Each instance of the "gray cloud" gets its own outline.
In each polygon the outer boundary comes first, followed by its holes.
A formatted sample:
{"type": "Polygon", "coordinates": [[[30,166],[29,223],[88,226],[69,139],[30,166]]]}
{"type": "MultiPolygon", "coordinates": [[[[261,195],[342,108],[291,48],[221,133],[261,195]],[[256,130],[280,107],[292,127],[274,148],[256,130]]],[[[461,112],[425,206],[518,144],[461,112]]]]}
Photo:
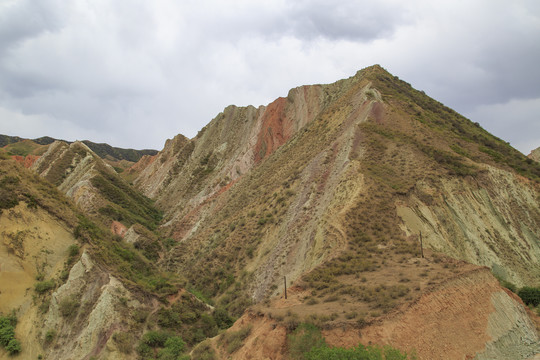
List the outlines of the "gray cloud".
{"type": "MultiPolygon", "coordinates": [[[[0,6],[0,131],[22,136],[31,132],[68,139],[81,138],[109,142],[114,146],[160,148],[165,140],[179,133],[192,137],[227,105],[265,104],[287,93],[289,88],[305,84],[331,82],[351,75],[361,68],[377,63],[444,103],[485,124],[508,124],[492,109],[513,109],[517,103],[527,104],[519,114],[524,133],[533,133],[535,119],[530,101],[540,98],[540,46],[537,39],[540,32],[540,5],[533,1],[504,2],[483,0],[472,3],[444,1],[413,0],[404,4],[396,0],[331,2],[318,0],[260,2],[247,0],[194,2],[125,0],[102,2],[43,0],[38,2],[5,0],[0,6]]],[[[540,145],[540,136],[525,143],[540,145]]]]}

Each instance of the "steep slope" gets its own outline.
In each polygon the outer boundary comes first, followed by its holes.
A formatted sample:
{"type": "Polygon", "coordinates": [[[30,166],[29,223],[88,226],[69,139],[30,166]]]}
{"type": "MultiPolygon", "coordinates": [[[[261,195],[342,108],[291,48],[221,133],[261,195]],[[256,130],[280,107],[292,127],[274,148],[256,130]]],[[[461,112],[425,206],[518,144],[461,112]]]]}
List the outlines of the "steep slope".
{"type": "MultiPolygon", "coordinates": [[[[363,321],[370,323],[394,309],[422,298],[431,286],[442,286],[455,275],[457,267],[446,256],[489,268],[500,278],[520,286],[540,284],[540,209],[538,205],[540,168],[506,143],[377,66],[361,70],[353,77],[327,85],[305,86],[291,90],[287,98],[281,98],[266,107],[228,107],[193,139],[177,136],[154,158],[138,165],[142,170],[134,183],[165,212],[165,220],[161,227],[177,243],[161,263],[165,269],[186,275],[191,285],[239,316],[246,307],[283,293],[284,277],[305,291],[294,321],[311,321],[311,315],[322,317],[322,326],[336,327],[344,321],[358,330],[353,313],[363,314],[363,321]],[[422,253],[435,253],[422,260],[422,253]]],[[[524,312],[521,304],[506,302],[507,312],[524,312]]],[[[262,313],[274,313],[275,309],[263,307],[262,313]]],[[[535,339],[534,329],[523,329],[535,339]]]]}
{"type": "Polygon", "coordinates": [[[86,214],[101,215],[103,219],[121,221],[128,227],[136,223],[140,223],[154,229],[160,218],[159,212],[154,209],[151,202],[132,189],[125,181],[121,179],[112,167],[108,165],[84,144],[80,142],[69,144],[57,141],[50,145],[47,151],[32,167],[36,172],[56,186],[76,203],[86,214]]]}
{"type": "MultiPolygon", "coordinates": [[[[124,241],[107,228],[111,219],[101,212],[82,214],[80,209],[53,185],[43,178],[19,165],[6,155],[1,155],[0,166],[0,313],[2,319],[2,343],[0,347],[0,359],[12,358],[4,348],[4,340],[11,332],[4,327],[6,316],[17,319],[14,335],[21,347],[14,352],[20,352],[20,358],[29,359],[43,358],[54,359],[138,359],[141,351],[166,353],[163,342],[145,345],[143,333],[148,332],[175,339],[175,335],[181,335],[188,347],[217,333],[218,326],[214,317],[231,322],[226,312],[216,311],[183,289],[184,282],[182,278],[162,273],[146,255],[159,251],[159,236],[138,223],[130,228],[131,243],[124,241]],[[182,311],[181,321],[173,311],[182,311]]],[[[73,174],[83,170],[95,177],[107,177],[111,184],[121,185],[99,167],[103,166],[85,146],[57,144],[52,150],[58,156],[46,155],[42,159],[50,159],[51,164],[37,164],[44,167],[43,177],[52,176],[62,163],[70,163],[62,177],[52,177],[68,194],[70,187],[61,185],[74,183],[73,174]]],[[[134,198],[135,206],[145,206],[145,201],[134,198]]],[[[94,190],[103,190],[98,185],[94,190]]],[[[125,198],[131,193],[122,193],[125,198]]]]}
{"type": "MultiPolygon", "coordinates": [[[[491,276],[487,268],[473,269],[453,278],[441,285],[433,286],[418,299],[372,322],[364,324],[360,330],[352,323],[341,322],[339,326],[323,327],[322,334],[326,342],[331,346],[350,348],[360,343],[365,344],[391,345],[400,349],[416,353],[419,359],[531,359],[540,352],[540,339],[526,309],[516,295],[500,287],[496,279],[491,276]]],[[[265,358],[278,359],[288,359],[288,343],[287,336],[292,320],[280,321],[276,311],[292,314],[298,313],[299,295],[293,287],[288,301],[282,299],[272,302],[273,316],[263,315],[258,311],[250,311],[240,318],[228,332],[232,334],[250,329],[240,348],[232,353],[224,346],[227,335],[212,339],[211,346],[222,358],[235,359],[265,358]]]]}
{"type": "Polygon", "coordinates": [[[181,136],[167,142],[165,148],[134,182],[145,194],[156,199],[156,204],[166,211],[165,229],[181,244],[169,260],[184,270],[208,260],[219,273],[223,265],[231,260],[237,268],[254,272],[249,291],[253,299],[262,300],[283,275],[295,279],[347,245],[361,233],[380,244],[404,243],[412,246],[421,232],[426,246],[454,257],[497,269],[500,276],[519,285],[537,284],[540,278],[538,238],[539,212],[537,198],[539,167],[529,163],[519,153],[466,119],[395,78],[379,67],[372,67],[360,72],[354,77],[329,85],[306,86],[292,90],[287,98],[278,99],[267,107],[228,108],[191,140],[181,136]],[[429,208],[430,214],[422,214],[424,207],[429,208]],[[516,175],[514,169],[531,179],[516,175]],[[191,259],[195,251],[198,260],[191,259]],[[480,211],[477,216],[466,215],[480,211]]]}
{"type": "MultiPolygon", "coordinates": [[[[122,298],[132,299],[132,295],[106,269],[99,250],[85,251],[79,260],[79,242],[74,231],[81,215],[75,207],[54,187],[10,160],[2,159],[0,163],[0,197],[2,208],[0,217],[0,314],[13,314],[16,318],[15,338],[21,342],[21,358],[36,359],[38,355],[56,359],[79,358],[100,353],[104,345],[110,340],[112,350],[116,347],[111,337],[112,333],[127,329],[137,332],[141,328],[125,323],[124,319],[126,310],[122,310],[122,298]],[[87,325],[81,328],[73,325],[77,323],[87,325]],[[93,257],[100,259],[98,263],[94,263],[93,257]]],[[[129,308],[134,309],[149,305],[137,301],[129,303],[129,308]]],[[[0,359],[12,358],[4,349],[0,349],[0,359]]],[[[86,245],[92,247],[95,243],[86,245]]]]}

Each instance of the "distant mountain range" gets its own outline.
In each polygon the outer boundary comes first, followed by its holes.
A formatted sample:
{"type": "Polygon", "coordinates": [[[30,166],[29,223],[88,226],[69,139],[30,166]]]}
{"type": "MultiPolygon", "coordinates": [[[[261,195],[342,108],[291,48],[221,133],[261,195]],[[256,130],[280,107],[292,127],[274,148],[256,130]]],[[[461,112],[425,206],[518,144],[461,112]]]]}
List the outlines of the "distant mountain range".
{"type": "MultiPolygon", "coordinates": [[[[132,162],[137,162],[143,155],[155,155],[159,152],[156,150],[146,149],[142,150],[126,149],[111,146],[105,143],[95,143],[88,140],[84,140],[83,143],[87,145],[90,149],[100,157],[109,160],[117,161],[126,160],[132,162]]],[[[0,147],[4,147],[11,144],[19,143],[25,141],[31,141],[36,144],[41,145],[49,145],[55,141],[59,140],[47,136],[34,139],[27,139],[16,136],[0,135],[0,147]]],[[[11,155],[28,156],[33,148],[27,146],[23,149],[16,149],[11,151],[11,155]]],[[[73,143],[65,140],[60,140],[68,144],[73,143]]]]}

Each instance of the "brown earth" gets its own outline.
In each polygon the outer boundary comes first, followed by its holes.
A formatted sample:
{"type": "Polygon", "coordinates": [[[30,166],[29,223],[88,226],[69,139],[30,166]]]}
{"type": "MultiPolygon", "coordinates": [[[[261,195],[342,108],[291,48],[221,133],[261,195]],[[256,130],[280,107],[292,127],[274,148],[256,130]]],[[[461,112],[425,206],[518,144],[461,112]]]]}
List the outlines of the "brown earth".
{"type": "Polygon", "coordinates": [[[112,221],[111,226],[111,231],[116,235],[123,237],[127,231],[128,230],[126,226],[121,223],[117,221],[112,221]]]}
{"type": "Polygon", "coordinates": [[[22,156],[18,155],[13,155],[12,158],[17,162],[24,166],[26,168],[30,168],[40,157],[41,156],[33,155],[22,156]]]}
{"type": "MultiPolygon", "coordinates": [[[[389,345],[409,353],[416,353],[419,359],[472,359],[476,357],[480,359],[529,359],[540,351],[539,338],[523,304],[516,295],[501,287],[488,269],[476,267],[428,289],[416,300],[371,321],[368,325],[361,327],[352,323],[345,323],[323,326],[322,334],[329,345],[348,348],[361,344],[389,345]],[[512,344],[504,341],[513,336],[518,336],[522,340],[512,344]],[[520,332],[519,327],[526,327],[525,332],[520,332]]],[[[302,298],[308,294],[299,287],[291,287],[288,292],[288,299],[276,299],[270,306],[274,312],[273,318],[256,311],[247,312],[229,331],[236,331],[247,326],[252,328],[241,349],[230,355],[220,346],[219,337],[214,339],[213,343],[220,353],[220,358],[245,359],[280,359],[287,358],[287,326],[277,314],[280,309],[293,308],[303,302],[302,298]]]]}

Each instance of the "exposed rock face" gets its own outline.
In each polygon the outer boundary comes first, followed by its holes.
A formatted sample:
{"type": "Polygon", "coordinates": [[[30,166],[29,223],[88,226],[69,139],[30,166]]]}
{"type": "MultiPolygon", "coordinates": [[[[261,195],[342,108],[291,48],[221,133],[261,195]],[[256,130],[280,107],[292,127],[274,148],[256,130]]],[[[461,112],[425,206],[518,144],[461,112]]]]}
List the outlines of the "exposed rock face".
{"type": "MultiPolygon", "coordinates": [[[[228,107],[191,140],[179,135],[165,143],[165,148],[156,156],[146,156],[127,171],[138,188],[157,203],[165,215],[158,234],[153,231],[160,216],[149,205],[83,144],[54,143],[32,167],[73,199],[85,212],[126,222],[106,225],[168,272],[182,274],[190,284],[238,315],[252,302],[260,302],[283,291],[283,276],[291,283],[300,280],[302,291],[346,291],[386,289],[400,281],[383,270],[406,269],[411,277],[427,276],[428,260],[418,261],[418,236],[425,248],[489,268],[497,275],[518,285],[538,285],[540,280],[540,248],[539,167],[464,118],[375,66],[334,84],[299,87],[265,107],[228,107]],[[358,286],[350,278],[364,272],[375,284],[358,286]]],[[[538,352],[538,334],[519,299],[502,289],[487,268],[457,272],[439,263],[436,282],[409,289],[411,296],[394,305],[389,292],[373,300],[343,293],[343,301],[362,303],[367,307],[380,300],[387,302],[386,315],[371,315],[369,327],[342,326],[324,330],[329,344],[343,346],[356,345],[358,341],[392,345],[405,350],[416,349],[422,359],[453,358],[528,358],[538,352]]],[[[143,327],[133,328],[128,321],[130,311],[145,306],[110,272],[85,253],[70,271],[69,279],[52,296],[43,327],[31,334],[43,340],[48,329],[58,330],[55,345],[39,350],[51,358],[88,358],[99,354],[108,358],[127,358],[111,339],[114,333],[133,331],[138,338],[143,327]]],[[[232,329],[253,324],[253,329],[243,348],[231,355],[235,358],[284,358],[287,330],[267,318],[246,313],[232,329]]],[[[21,258],[25,253],[10,234],[5,251],[21,258]]]]}
{"type": "MultiPolygon", "coordinates": [[[[2,211],[0,218],[0,312],[5,315],[15,310],[18,320],[16,331],[16,337],[21,341],[21,345],[24,350],[24,357],[34,359],[43,352],[41,342],[37,340],[39,329],[35,324],[41,321],[39,312],[36,305],[34,288],[38,275],[47,281],[56,277],[63,267],[68,247],[76,241],[67,226],[41,208],[33,209],[27,207],[25,203],[21,203],[12,209],[2,211]]],[[[12,358],[2,351],[0,355],[0,359],[12,358]]]]}
{"type": "Polygon", "coordinates": [[[21,156],[19,155],[15,155],[11,157],[16,161],[21,164],[26,168],[31,168],[34,163],[38,160],[40,156],[34,155],[21,156]]]}
{"type": "Polygon", "coordinates": [[[362,184],[362,177],[357,176],[358,166],[349,162],[350,151],[355,150],[355,127],[369,117],[374,102],[368,100],[366,93],[370,88],[368,81],[361,84],[355,78],[330,85],[305,86],[291,90],[287,98],[281,98],[266,107],[228,107],[192,140],[179,136],[166,142],[165,147],[134,182],[146,195],[156,199],[156,204],[166,211],[166,222],[163,227],[178,241],[185,242],[206,224],[205,228],[219,210],[226,206],[229,190],[234,188],[235,198],[253,197],[247,188],[252,176],[262,179],[270,161],[274,152],[280,152],[279,159],[290,159],[280,180],[279,174],[273,174],[274,182],[299,181],[299,193],[294,196],[292,190],[283,189],[292,203],[284,209],[287,213],[277,227],[268,231],[262,240],[271,251],[263,257],[258,257],[249,268],[256,272],[252,297],[258,300],[263,298],[277,276],[285,274],[294,279],[317,264],[336,247],[344,243],[343,232],[338,221],[333,221],[332,217],[345,210],[362,184]],[[326,109],[339,94],[348,94],[338,122],[345,118],[347,127],[341,130],[338,124],[329,131],[340,135],[320,148],[310,148],[309,139],[298,142],[295,148],[281,152],[280,148],[286,148],[295,136],[326,109]],[[293,166],[296,174],[294,179],[289,178],[293,166]],[[286,265],[278,269],[275,264],[283,261],[286,265]],[[259,167],[261,171],[254,176],[252,171],[259,167]],[[324,236],[333,237],[324,241],[324,236]]]}
{"type": "Polygon", "coordinates": [[[70,145],[60,141],[56,141],[49,146],[47,152],[31,167],[40,175],[54,184],[86,212],[91,212],[96,210],[103,202],[99,193],[91,183],[91,179],[98,173],[95,167],[97,158],[87,146],[81,142],[75,142],[70,145]]]}
{"type": "MultiPolygon", "coordinates": [[[[128,310],[138,308],[142,305],[133,298],[127,289],[113,276],[104,271],[94,264],[89,255],[85,252],[71,270],[67,282],[55,291],[52,296],[49,309],[45,319],[41,337],[45,337],[46,332],[52,329],[57,332],[55,346],[48,349],[47,356],[56,359],[81,359],[88,358],[94,355],[102,354],[108,343],[113,341],[111,336],[116,332],[128,330],[128,310]],[[71,310],[66,305],[72,302],[76,303],[71,310]]],[[[134,354],[129,357],[117,351],[113,351],[116,355],[109,354],[108,358],[117,359],[134,358],[134,354]]]]}
{"type": "Polygon", "coordinates": [[[426,246],[456,258],[491,268],[496,275],[519,286],[540,283],[540,214],[538,210],[538,195],[525,179],[519,178],[509,172],[486,165],[484,174],[477,177],[477,181],[441,179],[435,183],[419,182],[407,201],[397,205],[397,210],[403,221],[403,228],[409,234],[422,234],[426,246]]]}
{"type": "Polygon", "coordinates": [[[539,338],[534,325],[528,316],[522,303],[513,295],[502,289],[495,278],[486,269],[480,269],[469,274],[452,280],[424,295],[415,303],[401,313],[390,316],[381,323],[362,329],[362,343],[372,342],[382,344],[389,344],[404,349],[415,349],[421,359],[469,359],[475,357],[479,359],[528,359],[540,350],[539,338]]]}

